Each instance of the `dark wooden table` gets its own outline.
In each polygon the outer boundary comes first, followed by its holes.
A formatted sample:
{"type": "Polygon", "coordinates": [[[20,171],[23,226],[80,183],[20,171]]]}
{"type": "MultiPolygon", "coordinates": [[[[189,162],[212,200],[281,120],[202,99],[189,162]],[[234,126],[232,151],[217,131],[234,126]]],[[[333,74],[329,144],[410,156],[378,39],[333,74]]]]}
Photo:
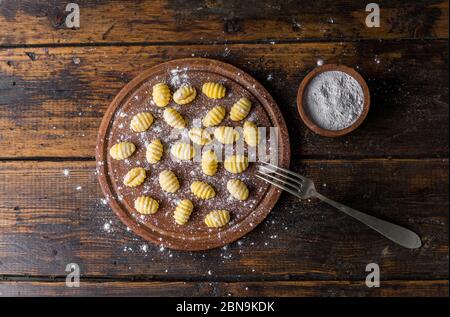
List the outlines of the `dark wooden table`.
{"type": "Polygon", "coordinates": [[[230,0],[180,1],[80,1],[81,28],[66,29],[64,8],[69,1],[1,0],[0,8],[0,295],[83,295],[236,296],[448,296],[449,187],[448,20],[449,1],[377,1],[381,8],[380,28],[367,28],[364,23],[367,13],[362,1],[238,1],[230,0]],[[250,73],[266,87],[277,101],[288,123],[292,146],[292,168],[314,179],[324,194],[353,207],[415,230],[423,237],[424,247],[412,251],[399,247],[357,222],[318,201],[300,202],[285,193],[268,218],[245,238],[222,249],[194,253],[163,250],[144,241],[125,228],[103,201],[95,173],[94,152],[98,127],[106,108],[116,93],[140,71],[164,61],[189,56],[208,57],[228,62],[250,73]],[[320,58],[326,63],[342,63],[356,68],[368,81],[373,99],[372,108],[365,123],[351,135],[335,139],[316,136],[302,124],[296,109],[296,90],[303,77],[314,68],[320,58]],[[77,263],[81,271],[81,288],[65,288],[66,267],[67,263],[77,263]],[[381,272],[381,288],[369,288],[365,286],[366,265],[373,262],[379,265],[381,272]]]}

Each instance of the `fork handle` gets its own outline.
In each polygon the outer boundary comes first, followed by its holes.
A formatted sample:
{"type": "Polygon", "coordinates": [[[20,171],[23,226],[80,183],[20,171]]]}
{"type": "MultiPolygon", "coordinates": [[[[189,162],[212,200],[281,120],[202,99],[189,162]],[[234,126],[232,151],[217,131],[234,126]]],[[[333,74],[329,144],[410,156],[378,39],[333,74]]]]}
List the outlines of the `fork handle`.
{"type": "Polygon", "coordinates": [[[394,242],[404,247],[411,249],[419,248],[422,244],[420,237],[417,234],[410,230],[386,221],[361,212],[334,201],[316,192],[314,196],[318,198],[322,201],[340,210],[346,214],[356,219],[384,236],[394,242]]]}

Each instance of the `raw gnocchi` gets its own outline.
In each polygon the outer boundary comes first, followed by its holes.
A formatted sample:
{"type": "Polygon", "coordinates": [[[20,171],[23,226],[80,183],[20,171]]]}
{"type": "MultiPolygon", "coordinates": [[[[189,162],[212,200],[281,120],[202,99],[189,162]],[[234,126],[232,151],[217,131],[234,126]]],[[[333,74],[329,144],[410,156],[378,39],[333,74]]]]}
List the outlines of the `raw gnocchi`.
{"type": "Polygon", "coordinates": [[[171,154],[176,158],[180,160],[190,160],[194,157],[196,153],[194,147],[191,145],[187,143],[183,143],[179,142],[179,143],[174,144],[171,149],[171,154]]]}
{"type": "Polygon", "coordinates": [[[136,147],[133,143],[129,142],[121,142],[116,144],[111,147],[109,152],[111,157],[114,159],[119,160],[123,160],[129,157],[135,152],[136,148],[136,147]]]}
{"type": "Polygon", "coordinates": [[[174,217],[176,223],[180,225],[183,225],[187,223],[193,211],[194,207],[192,202],[188,199],[182,199],[177,205],[174,211],[173,217],[174,217]]]}
{"type": "Polygon", "coordinates": [[[135,132],[143,132],[147,130],[153,123],[154,119],[152,114],[149,112],[143,112],[136,114],[132,119],[130,125],[131,129],[135,132]]]}
{"type": "Polygon", "coordinates": [[[130,170],[125,176],[123,181],[124,185],[128,186],[129,187],[135,187],[141,185],[144,181],[146,177],[146,173],[145,169],[141,167],[137,167],[130,170]]]}
{"type": "Polygon", "coordinates": [[[160,186],[163,190],[167,192],[172,193],[176,192],[180,187],[179,181],[176,175],[172,171],[168,170],[163,170],[159,175],[159,182],[160,186]]]}
{"type": "Polygon", "coordinates": [[[227,189],[231,195],[233,197],[238,200],[247,200],[247,199],[249,195],[249,191],[245,183],[238,179],[230,179],[227,183],[227,189]]]}
{"type": "Polygon", "coordinates": [[[201,160],[201,166],[203,173],[209,176],[213,176],[216,174],[218,167],[218,159],[216,153],[212,150],[208,150],[203,153],[201,160]]]}
{"type": "Polygon", "coordinates": [[[238,131],[236,131],[233,127],[223,126],[219,126],[221,127],[217,127],[214,131],[214,136],[220,143],[227,144],[232,144],[238,140],[239,140],[240,136],[238,131]]]}
{"type": "Polygon", "coordinates": [[[230,215],[229,211],[225,210],[214,210],[207,214],[204,220],[205,223],[208,227],[213,228],[219,228],[224,226],[229,223],[230,219],[230,215]]]}
{"type": "Polygon", "coordinates": [[[224,162],[224,168],[229,172],[235,174],[240,173],[244,171],[248,168],[248,158],[242,155],[232,155],[228,157],[227,157],[224,162]]]}
{"type": "Polygon", "coordinates": [[[134,205],[136,210],[141,214],[147,215],[156,213],[159,207],[159,203],[154,199],[148,196],[140,196],[135,200],[134,205]]]}
{"type": "Polygon", "coordinates": [[[215,82],[207,82],[203,84],[202,89],[203,94],[205,94],[208,98],[215,99],[220,99],[224,97],[225,97],[226,91],[226,90],[225,86],[219,83],[215,82]]]}
{"type": "Polygon", "coordinates": [[[199,145],[203,145],[207,144],[212,141],[212,138],[210,133],[205,129],[195,127],[190,130],[188,134],[191,141],[199,145]]]}
{"type": "Polygon", "coordinates": [[[162,143],[159,139],[155,139],[147,146],[146,153],[146,157],[147,161],[151,164],[155,164],[161,160],[163,153],[164,148],[163,147],[162,143]]]}
{"type": "Polygon", "coordinates": [[[221,123],[225,116],[226,111],[224,107],[220,106],[216,106],[210,110],[202,120],[202,124],[206,127],[216,126],[217,125],[221,123]]]}
{"type": "Polygon", "coordinates": [[[251,104],[250,100],[244,97],[243,97],[235,103],[232,107],[230,111],[230,119],[234,121],[239,121],[244,119],[249,113],[251,109],[251,104]]]}
{"type": "Polygon", "coordinates": [[[187,104],[191,102],[195,99],[197,94],[196,90],[193,86],[189,85],[183,85],[178,89],[176,90],[173,96],[173,100],[179,105],[183,105],[187,104]]]}
{"type": "Polygon", "coordinates": [[[243,134],[245,142],[250,146],[255,147],[259,144],[259,137],[260,139],[258,128],[254,122],[250,121],[246,121],[243,126],[243,134]]]}
{"type": "Polygon", "coordinates": [[[191,192],[196,196],[201,199],[207,200],[208,199],[214,198],[216,195],[216,193],[213,187],[207,183],[200,181],[194,181],[191,185],[191,192]]]}
{"type": "Polygon", "coordinates": [[[167,108],[169,109],[164,110],[163,117],[166,123],[173,128],[180,129],[182,129],[186,127],[186,122],[182,115],[176,110],[172,108],[167,108]]]}
{"type": "Polygon", "coordinates": [[[163,83],[159,83],[155,85],[154,85],[152,89],[152,94],[153,100],[158,107],[164,107],[168,105],[171,99],[171,93],[170,89],[167,84],[163,83]]]}

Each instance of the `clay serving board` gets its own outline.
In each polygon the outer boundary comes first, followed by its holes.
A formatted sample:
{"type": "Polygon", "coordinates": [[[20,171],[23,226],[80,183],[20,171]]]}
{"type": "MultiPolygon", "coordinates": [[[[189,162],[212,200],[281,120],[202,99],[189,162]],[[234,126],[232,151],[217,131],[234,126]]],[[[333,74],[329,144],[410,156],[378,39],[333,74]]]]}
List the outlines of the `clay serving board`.
{"type": "MultiPolygon", "coordinates": [[[[100,185],[111,208],[126,225],[137,234],[150,241],[168,248],[183,250],[203,250],[222,246],[238,239],[250,231],[266,217],[277,201],[281,193],[278,189],[254,177],[257,163],[250,163],[249,168],[242,174],[233,175],[226,171],[220,162],[217,174],[211,177],[203,174],[199,163],[192,161],[175,161],[170,155],[170,146],[178,141],[188,141],[187,131],[198,123],[211,108],[217,105],[223,105],[227,110],[227,115],[221,125],[234,126],[242,126],[243,122],[234,122],[229,119],[229,110],[236,101],[245,96],[253,102],[252,110],[246,119],[255,121],[258,126],[271,127],[278,127],[278,166],[288,167],[290,160],[290,145],[286,125],[278,107],[273,99],[261,84],[240,69],[225,63],[210,59],[188,58],[163,63],[144,71],[124,87],[113,100],[105,114],[100,127],[96,151],[97,169],[100,185]],[[163,109],[154,105],[151,94],[153,85],[162,81],[168,84],[172,92],[185,83],[193,85],[197,90],[198,95],[194,102],[188,105],[178,106],[172,100],[168,107],[176,108],[186,119],[188,124],[186,131],[175,133],[163,120],[163,109]],[[231,212],[230,224],[218,229],[209,229],[203,222],[206,214],[215,209],[225,209],[231,212]],[[173,211],[179,199],[190,199],[194,205],[194,210],[188,223],[182,227],[173,221],[173,211]],[[158,181],[159,172],[169,168],[179,177],[181,188],[175,193],[171,194],[161,191],[158,181]],[[226,188],[226,183],[231,178],[239,178],[246,183],[250,191],[249,199],[241,202],[231,198],[226,188]],[[150,111],[156,119],[148,131],[140,133],[132,132],[129,125],[132,117],[141,111],[150,111]],[[136,152],[128,159],[121,161],[114,160],[109,155],[109,148],[120,141],[129,141],[136,145],[136,152]],[[215,198],[205,201],[196,198],[190,191],[190,183],[195,180],[202,180],[212,185],[216,190],[217,194],[215,198]],[[151,196],[159,202],[159,211],[153,215],[140,215],[134,208],[134,200],[141,195],[151,196]],[[145,158],[146,144],[159,137],[166,149],[162,160],[156,164],[149,164],[145,158]],[[133,167],[144,167],[148,173],[144,184],[134,188],[125,187],[122,183],[124,175],[133,167]],[[210,99],[201,93],[202,84],[208,81],[220,82],[226,86],[227,94],[225,98],[217,100],[210,99]]],[[[269,155],[273,149],[269,149],[265,152],[269,155]]]]}

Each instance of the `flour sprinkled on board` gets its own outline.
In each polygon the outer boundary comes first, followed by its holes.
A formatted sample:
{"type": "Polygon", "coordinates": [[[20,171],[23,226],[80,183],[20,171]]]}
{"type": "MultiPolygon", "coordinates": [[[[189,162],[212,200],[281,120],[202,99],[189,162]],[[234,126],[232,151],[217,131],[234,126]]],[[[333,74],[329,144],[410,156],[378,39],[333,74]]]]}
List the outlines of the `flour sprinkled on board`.
{"type": "Polygon", "coordinates": [[[189,82],[188,70],[190,70],[186,67],[182,68],[177,67],[177,68],[170,70],[170,82],[171,86],[176,87],[178,87],[189,82]]]}

